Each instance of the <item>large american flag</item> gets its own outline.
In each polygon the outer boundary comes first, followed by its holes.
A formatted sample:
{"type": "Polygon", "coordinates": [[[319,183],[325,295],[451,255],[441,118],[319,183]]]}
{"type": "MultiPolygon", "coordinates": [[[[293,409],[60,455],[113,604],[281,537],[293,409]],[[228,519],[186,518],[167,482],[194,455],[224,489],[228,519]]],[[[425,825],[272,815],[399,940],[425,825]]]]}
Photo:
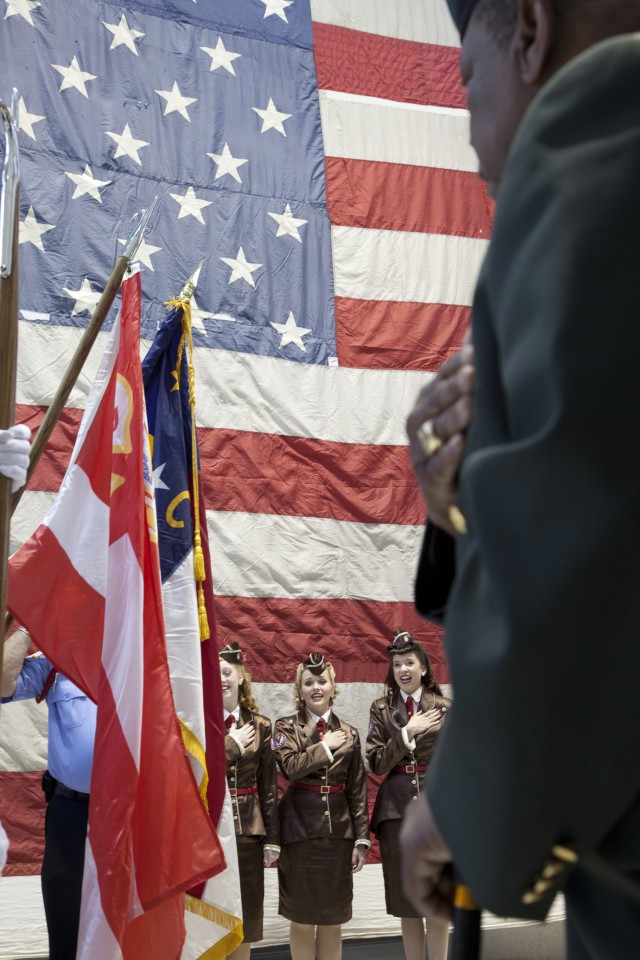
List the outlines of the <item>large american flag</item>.
{"type": "MultiPolygon", "coordinates": [[[[21,159],[19,419],[37,427],[132,225],[129,219],[157,194],[161,199],[139,254],[142,272],[144,352],[165,312],[163,306],[204,258],[193,310],[198,389],[198,423],[220,642],[236,639],[247,649],[261,709],[274,718],[288,711],[295,664],[311,649],[323,648],[335,664],[341,691],[337,712],[366,731],[369,703],[381,690],[389,638],[395,628],[411,629],[425,642],[441,682],[447,679],[438,632],[413,613],[412,586],[424,512],[409,466],[403,421],[421,384],[462,341],[476,275],[489,237],[491,212],[476,171],[458,68],[457,36],[442,0],[98,0],[0,0],[0,47],[5,101],[15,85],[21,94],[21,159]]],[[[36,873],[38,852],[28,814],[39,805],[36,770],[43,766],[43,707],[13,705],[2,712],[2,807],[15,840],[13,874],[36,873]]],[[[95,347],[13,523],[14,546],[33,532],[59,486],[101,350],[95,347]]]]}

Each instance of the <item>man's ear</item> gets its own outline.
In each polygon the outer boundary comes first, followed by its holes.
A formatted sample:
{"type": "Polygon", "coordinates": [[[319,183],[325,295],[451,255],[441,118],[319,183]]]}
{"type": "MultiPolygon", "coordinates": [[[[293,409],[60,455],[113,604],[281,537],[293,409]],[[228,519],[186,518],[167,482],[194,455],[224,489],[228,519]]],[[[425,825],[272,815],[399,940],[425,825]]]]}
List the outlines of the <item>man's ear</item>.
{"type": "Polygon", "coordinates": [[[553,43],[555,28],[555,17],[552,0],[517,0],[518,12],[516,28],[513,37],[515,47],[514,51],[521,78],[524,84],[530,86],[537,86],[545,75],[553,43]]]}

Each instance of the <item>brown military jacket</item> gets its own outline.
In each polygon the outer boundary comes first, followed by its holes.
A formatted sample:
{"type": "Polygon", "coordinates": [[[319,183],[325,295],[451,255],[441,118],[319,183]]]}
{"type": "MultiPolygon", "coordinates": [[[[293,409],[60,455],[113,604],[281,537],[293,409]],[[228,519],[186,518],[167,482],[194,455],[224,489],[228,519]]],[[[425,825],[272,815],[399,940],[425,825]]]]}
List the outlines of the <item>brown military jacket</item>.
{"type": "MultiPolygon", "coordinates": [[[[426,771],[412,773],[396,772],[393,768],[397,766],[428,766],[434,749],[437,732],[427,732],[417,737],[414,752],[407,748],[402,735],[402,729],[408,722],[405,704],[400,692],[396,691],[391,701],[386,697],[375,700],[371,706],[369,730],[366,747],[366,754],[371,771],[378,776],[387,775],[379,788],[371,820],[371,830],[377,834],[379,825],[384,820],[401,818],[408,803],[419,796],[421,784],[426,771]]],[[[423,691],[420,707],[425,712],[437,706],[447,710],[452,703],[448,698],[423,691]]]]}
{"type": "Polygon", "coordinates": [[[347,735],[347,741],[334,751],[331,764],[320,740],[316,724],[303,708],[298,714],[277,719],[274,730],[274,750],[280,768],[287,780],[327,787],[344,785],[344,792],[323,793],[288,787],[280,802],[281,840],[283,844],[319,837],[334,837],[340,839],[369,840],[366,777],[359,735],[355,727],[341,721],[332,711],[328,725],[330,730],[343,729],[347,735]]]}
{"type": "Polygon", "coordinates": [[[253,743],[246,747],[242,757],[239,746],[231,736],[225,735],[225,745],[227,769],[227,781],[232,794],[231,798],[236,834],[265,837],[265,843],[279,846],[279,823],[277,801],[276,765],[271,746],[271,723],[268,718],[241,708],[238,726],[253,722],[256,732],[253,743]],[[233,791],[239,788],[246,788],[254,785],[258,788],[256,793],[246,795],[234,796],[233,791]]]}

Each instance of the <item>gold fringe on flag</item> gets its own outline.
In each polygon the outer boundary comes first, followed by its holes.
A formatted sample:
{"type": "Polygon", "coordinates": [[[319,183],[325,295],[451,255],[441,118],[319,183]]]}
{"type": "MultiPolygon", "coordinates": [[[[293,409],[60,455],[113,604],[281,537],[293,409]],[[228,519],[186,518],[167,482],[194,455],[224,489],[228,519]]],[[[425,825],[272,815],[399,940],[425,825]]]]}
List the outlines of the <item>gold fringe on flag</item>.
{"type": "Polygon", "coordinates": [[[201,955],[197,960],[223,960],[243,941],[243,924],[241,919],[218,908],[213,905],[187,894],[185,898],[186,902],[186,909],[190,912],[213,922],[229,932],[201,955]]]}
{"type": "Polygon", "coordinates": [[[195,404],[195,372],[193,364],[193,347],[191,313],[191,295],[184,292],[180,299],[170,300],[166,305],[170,308],[182,308],[182,335],[178,345],[176,364],[176,379],[179,386],[181,365],[185,344],[187,349],[189,403],[191,410],[192,440],[193,510],[194,514],[194,574],[198,587],[198,616],[201,641],[209,640],[210,633],[202,584],[206,578],[204,556],[201,539],[199,488],[195,404]]]}
{"type": "Polygon", "coordinates": [[[183,741],[186,751],[198,762],[202,769],[203,773],[202,778],[199,784],[199,790],[200,796],[205,807],[208,811],[208,803],[207,794],[209,782],[209,777],[206,762],[206,758],[204,749],[199,739],[189,727],[184,722],[181,718],[178,717],[183,741]]]}

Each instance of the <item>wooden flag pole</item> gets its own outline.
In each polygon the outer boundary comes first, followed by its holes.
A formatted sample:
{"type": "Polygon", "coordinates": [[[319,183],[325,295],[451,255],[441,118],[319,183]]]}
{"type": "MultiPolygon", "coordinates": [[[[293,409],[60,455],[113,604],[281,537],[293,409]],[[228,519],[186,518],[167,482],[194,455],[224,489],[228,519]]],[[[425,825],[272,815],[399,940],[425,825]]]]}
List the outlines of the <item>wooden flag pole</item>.
{"type": "MultiPolygon", "coordinates": [[[[13,425],[15,408],[18,326],[18,240],[19,218],[19,183],[20,175],[17,133],[18,129],[18,91],[13,89],[11,109],[0,100],[0,110],[6,133],[5,157],[2,178],[2,194],[0,210],[0,347],[0,429],[6,429],[13,425]]],[[[0,475],[0,611],[6,608],[7,570],[11,509],[11,480],[0,475]]],[[[4,623],[0,622],[0,688],[2,683],[2,667],[5,630],[4,623]]]]}

